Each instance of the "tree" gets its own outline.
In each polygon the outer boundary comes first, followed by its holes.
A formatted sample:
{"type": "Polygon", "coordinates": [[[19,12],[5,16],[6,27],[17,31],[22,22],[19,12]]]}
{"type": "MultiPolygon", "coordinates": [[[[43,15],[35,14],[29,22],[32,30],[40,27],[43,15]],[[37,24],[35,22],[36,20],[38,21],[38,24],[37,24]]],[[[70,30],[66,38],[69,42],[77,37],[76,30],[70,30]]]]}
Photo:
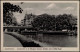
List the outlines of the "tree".
{"type": "Polygon", "coordinates": [[[6,2],[7,3],[3,3],[3,22],[7,24],[12,24],[12,19],[13,13],[11,12],[17,12],[22,13],[23,10],[17,5],[14,5],[10,3],[6,2]]]}
{"type": "Polygon", "coordinates": [[[55,18],[55,15],[41,14],[43,15],[36,16],[38,17],[34,19],[32,23],[32,26],[37,29],[40,30],[41,29],[46,30],[44,29],[49,30],[54,30],[52,31],[56,30],[60,30],[67,29],[72,30],[72,26],[76,24],[77,22],[75,21],[77,21],[75,17],[73,15],[69,14],[57,15],[55,18]]]}
{"type": "Polygon", "coordinates": [[[38,29],[38,30],[42,29],[40,30],[50,30],[54,29],[55,25],[54,19],[55,21],[55,16],[54,15],[52,16],[47,14],[44,14],[37,16],[37,19],[36,17],[32,23],[32,25],[33,27],[38,29]]]}
{"type": "Polygon", "coordinates": [[[57,30],[68,29],[72,30],[72,26],[74,25],[71,24],[75,24],[72,22],[77,20],[74,18],[75,17],[70,14],[64,14],[62,15],[58,15],[56,18],[56,24],[57,30]]]}

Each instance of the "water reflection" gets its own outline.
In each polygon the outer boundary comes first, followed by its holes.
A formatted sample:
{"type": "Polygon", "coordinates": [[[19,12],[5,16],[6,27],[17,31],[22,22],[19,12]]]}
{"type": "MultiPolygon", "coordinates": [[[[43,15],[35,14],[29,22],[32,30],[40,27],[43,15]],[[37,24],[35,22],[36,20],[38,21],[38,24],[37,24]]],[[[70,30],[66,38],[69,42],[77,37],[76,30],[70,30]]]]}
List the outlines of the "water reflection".
{"type": "Polygon", "coordinates": [[[27,38],[31,38],[35,40],[40,42],[45,43],[52,46],[52,47],[56,46],[57,47],[76,47],[77,45],[77,36],[73,36],[61,35],[51,35],[47,34],[43,35],[44,34],[40,34],[36,35],[26,35],[27,38]]]}

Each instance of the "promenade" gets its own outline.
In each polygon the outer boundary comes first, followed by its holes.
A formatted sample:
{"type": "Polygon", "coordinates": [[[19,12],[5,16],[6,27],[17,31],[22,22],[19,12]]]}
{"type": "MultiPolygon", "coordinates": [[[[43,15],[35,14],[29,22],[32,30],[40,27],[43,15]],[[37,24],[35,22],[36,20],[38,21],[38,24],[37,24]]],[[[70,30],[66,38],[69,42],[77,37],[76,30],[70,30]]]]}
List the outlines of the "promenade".
{"type": "Polygon", "coordinates": [[[3,38],[4,42],[3,46],[6,47],[22,47],[21,43],[15,38],[12,36],[4,33],[4,35],[3,33],[4,39],[3,38]]]}

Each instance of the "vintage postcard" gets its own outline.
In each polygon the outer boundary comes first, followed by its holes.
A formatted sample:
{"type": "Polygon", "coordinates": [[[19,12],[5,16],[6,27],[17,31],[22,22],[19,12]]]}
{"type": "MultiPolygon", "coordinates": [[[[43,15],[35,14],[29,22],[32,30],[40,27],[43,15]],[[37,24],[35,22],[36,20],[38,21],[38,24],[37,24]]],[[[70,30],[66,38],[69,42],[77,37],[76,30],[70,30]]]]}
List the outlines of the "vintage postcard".
{"type": "Polygon", "coordinates": [[[79,1],[1,1],[1,50],[4,51],[79,51],[79,1]]]}

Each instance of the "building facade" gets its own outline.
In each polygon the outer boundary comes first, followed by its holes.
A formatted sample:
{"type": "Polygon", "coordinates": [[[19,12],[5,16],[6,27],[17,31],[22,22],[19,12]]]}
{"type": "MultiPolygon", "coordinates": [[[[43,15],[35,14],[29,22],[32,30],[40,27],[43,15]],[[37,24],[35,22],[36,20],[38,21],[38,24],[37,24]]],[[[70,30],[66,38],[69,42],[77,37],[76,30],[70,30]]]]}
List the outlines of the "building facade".
{"type": "Polygon", "coordinates": [[[36,16],[31,13],[32,14],[27,14],[26,12],[24,19],[22,20],[22,24],[25,24],[23,25],[28,27],[32,26],[31,23],[35,17],[36,16]]]}

